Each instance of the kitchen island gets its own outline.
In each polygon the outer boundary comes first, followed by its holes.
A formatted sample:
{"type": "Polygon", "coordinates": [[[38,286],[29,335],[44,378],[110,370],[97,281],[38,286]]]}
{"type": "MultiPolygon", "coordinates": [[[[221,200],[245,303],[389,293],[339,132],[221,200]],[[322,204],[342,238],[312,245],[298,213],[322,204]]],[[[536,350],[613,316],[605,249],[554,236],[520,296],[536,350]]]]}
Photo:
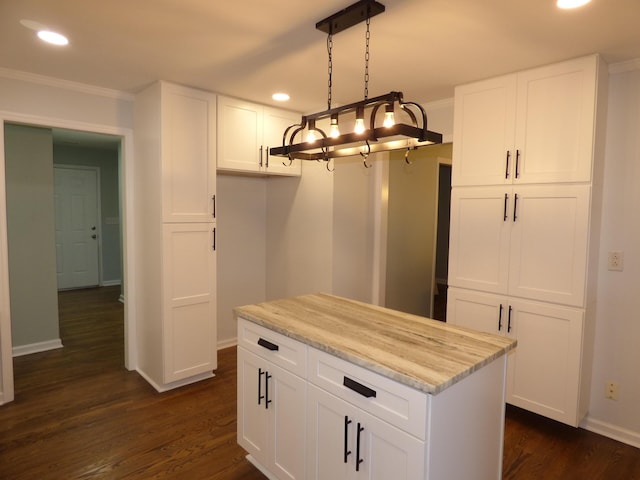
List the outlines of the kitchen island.
{"type": "Polygon", "coordinates": [[[495,480],[501,478],[504,414],[506,355],[515,345],[515,340],[461,328],[425,318],[326,294],[313,294],[240,307],[234,310],[238,323],[238,443],[249,452],[248,459],[270,478],[334,480],[342,478],[460,480],[495,480]]]}

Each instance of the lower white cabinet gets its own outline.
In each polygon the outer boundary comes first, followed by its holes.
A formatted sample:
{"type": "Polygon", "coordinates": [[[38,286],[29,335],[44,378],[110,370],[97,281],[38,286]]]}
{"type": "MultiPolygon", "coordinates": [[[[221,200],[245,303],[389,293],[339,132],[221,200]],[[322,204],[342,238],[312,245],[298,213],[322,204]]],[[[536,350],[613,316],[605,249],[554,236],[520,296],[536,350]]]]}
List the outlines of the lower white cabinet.
{"type": "Polygon", "coordinates": [[[238,441],[260,465],[272,472],[280,479],[305,479],[305,411],[306,383],[303,379],[240,347],[238,353],[238,441]]]}
{"type": "Polygon", "coordinates": [[[238,442],[249,454],[247,458],[270,479],[340,480],[344,479],[407,480],[447,480],[452,479],[499,480],[501,475],[504,422],[504,407],[506,357],[500,357],[434,396],[238,317],[238,442]]]}
{"type": "Polygon", "coordinates": [[[320,480],[325,479],[348,479],[407,480],[424,478],[424,461],[425,455],[424,442],[373,416],[337,397],[317,387],[310,385],[308,395],[308,479],[320,480]]]}
{"type": "Polygon", "coordinates": [[[508,354],[507,392],[506,399],[508,403],[571,425],[576,427],[586,412],[581,393],[588,385],[582,381],[584,322],[584,311],[581,309],[450,287],[448,291],[448,302],[447,321],[452,324],[490,333],[506,335],[517,339],[517,348],[508,354]]]}

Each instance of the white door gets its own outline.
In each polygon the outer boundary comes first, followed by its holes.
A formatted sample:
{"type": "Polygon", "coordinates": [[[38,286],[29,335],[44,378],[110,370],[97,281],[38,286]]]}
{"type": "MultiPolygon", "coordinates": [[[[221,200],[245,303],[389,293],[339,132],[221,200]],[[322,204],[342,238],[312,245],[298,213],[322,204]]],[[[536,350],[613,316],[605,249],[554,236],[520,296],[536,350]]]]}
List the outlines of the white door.
{"type": "Polygon", "coordinates": [[[65,289],[95,286],[99,284],[98,253],[98,224],[97,195],[98,175],[97,170],[84,168],[71,168],[54,166],[54,181],[56,254],[58,289],[65,289]]]}

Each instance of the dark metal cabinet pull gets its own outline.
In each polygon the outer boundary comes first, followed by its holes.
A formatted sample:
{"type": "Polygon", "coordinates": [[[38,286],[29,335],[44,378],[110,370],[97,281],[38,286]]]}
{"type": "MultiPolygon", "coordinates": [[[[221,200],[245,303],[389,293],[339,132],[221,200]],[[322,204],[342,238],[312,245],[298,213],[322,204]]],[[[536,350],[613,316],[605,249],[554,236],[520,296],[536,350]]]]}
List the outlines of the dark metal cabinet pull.
{"type": "Polygon", "coordinates": [[[509,197],[507,193],[505,193],[504,200],[504,204],[503,221],[505,221],[506,222],[508,218],[508,214],[507,210],[508,206],[508,199],[509,197]]]}
{"type": "Polygon", "coordinates": [[[266,168],[269,168],[269,149],[268,145],[265,149],[266,155],[266,168]]]}
{"type": "Polygon", "coordinates": [[[263,165],[263,147],[261,144],[259,151],[259,166],[262,167],[263,165]]]}
{"type": "Polygon", "coordinates": [[[506,166],[505,175],[505,179],[508,179],[509,177],[509,168],[511,153],[508,149],[507,151],[506,158],[506,166]]]}
{"type": "Polygon", "coordinates": [[[370,388],[363,385],[356,381],[345,376],[343,379],[343,385],[348,388],[358,393],[363,396],[368,398],[372,397],[376,397],[376,391],[370,388]]]}
{"type": "Polygon", "coordinates": [[[259,338],[259,339],[257,343],[264,348],[271,351],[277,351],[279,350],[279,346],[263,338],[259,338]]]}
{"type": "Polygon", "coordinates": [[[507,332],[510,333],[511,331],[511,327],[512,311],[512,307],[510,304],[508,312],[508,319],[507,332]]]}
{"type": "Polygon", "coordinates": [[[261,392],[262,375],[266,373],[260,368],[259,367],[258,376],[258,405],[262,404],[261,403],[261,400],[265,398],[265,397],[261,392]]]}
{"type": "Polygon", "coordinates": [[[503,306],[504,305],[500,304],[499,309],[499,317],[498,326],[498,330],[501,331],[502,327],[502,322],[503,306]]]}
{"type": "Polygon", "coordinates": [[[357,432],[356,453],[356,470],[358,473],[360,465],[364,460],[360,457],[361,433],[364,429],[364,426],[363,428],[359,422],[357,425],[357,432]]]}
{"type": "Polygon", "coordinates": [[[518,148],[516,151],[515,174],[515,179],[519,178],[519,167],[520,155],[520,151],[518,148]]]}
{"type": "Polygon", "coordinates": [[[352,453],[348,448],[348,427],[352,422],[349,418],[349,417],[345,415],[344,420],[344,463],[346,464],[348,460],[348,456],[352,453]]]}
{"type": "Polygon", "coordinates": [[[515,222],[517,219],[517,212],[518,198],[518,194],[515,194],[514,197],[514,204],[513,221],[515,222]]]}
{"type": "Polygon", "coordinates": [[[214,227],[212,231],[213,237],[212,248],[214,252],[216,249],[216,228],[214,227]]]}
{"type": "Polygon", "coordinates": [[[272,401],[269,397],[269,379],[273,377],[267,372],[269,371],[265,371],[265,409],[269,409],[269,404],[273,402],[272,401]]]}
{"type": "Polygon", "coordinates": [[[216,216],[216,195],[213,195],[212,198],[212,216],[215,220],[216,216]]]}

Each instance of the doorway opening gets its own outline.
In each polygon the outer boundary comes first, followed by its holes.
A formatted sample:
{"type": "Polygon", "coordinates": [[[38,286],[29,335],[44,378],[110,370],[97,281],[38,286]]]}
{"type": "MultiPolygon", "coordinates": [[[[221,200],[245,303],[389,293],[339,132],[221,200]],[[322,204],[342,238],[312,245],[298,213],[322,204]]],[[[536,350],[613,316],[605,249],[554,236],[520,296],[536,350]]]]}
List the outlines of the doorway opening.
{"type": "MultiPolygon", "coordinates": [[[[132,240],[127,241],[126,218],[131,218],[132,206],[125,203],[126,184],[132,181],[132,164],[126,161],[126,157],[131,158],[132,132],[125,129],[79,124],[71,124],[65,121],[36,124],[5,118],[1,135],[0,172],[6,178],[1,178],[0,193],[11,189],[9,148],[11,141],[7,142],[6,129],[18,126],[44,130],[49,138],[50,149],[55,151],[56,160],[49,163],[49,182],[45,189],[42,181],[30,188],[41,188],[50,192],[49,201],[41,205],[41,210],[50,217],[47,223],[50,227],[49,266],[53,263],[53,287],[39,290],[30,288],[31,304],[39,303],[34,294],[46,291],[48,296],[54,296],[57,316],[58,276],[59,270],[57,258],[63,254],[56,248],[54,220],[56,207],[53,194],[54,172],[69,169],[92,171],[97,173],[95,180],[98,184],[96,195],[103,197],[99,200],[95,224],[88,224],[90,238],[98,248],[98,279],[83,285],[61,284],[61,289],[97,285],[113,287],[120,291],[119,298],[124,305],[124,364],[127,369],[135,369],[135,344],[133,319],[129,315],[133,310],[125,294],[127,271],[132,272],[131,264],[127,269],[126,247],[132,240]],[[87,152],[96,152],[110,150],[111,165],[107,168],[100,167],[100,159],[79,160],[70,153],[87,156],[87,152]],[[102,187],[105,181],[111,181],[112,187],[109,193],[102,187]],[[111,200],[105,206],[104,193],[111,195],[111,200]],[[62,151],[62,161],[58,158],[62,151]]],[[[19,205],[17,215],[8,213],[13,208],[8,198],[6,202],[0,200],[0,296],[4,304],[0,321],[0,328],[3,333],[0,347],[2,383],[0,394],[0,405],[13,400],[13,358],[17,346],[19,354],[20,348],[13,335],[5,335],[4,332],[15,331],[14,321],[19,312],[13,299],[15,287],[10,270],[24,272],[33,279],[45,276],[43,267],[10,269],[15,254],[9,232],[15,230],[10,225],[11,216],[20,218],[20,211],[25,206],[19,205]]],[[[82,210],[85,206],[72,194],[71,209],[82,210]]],[[[54,344],[39,345],[36,338],[35,352],[55,348],[54,344]]],[[[83,254],[78,254],[74,260],[76,264],[84,262],[83,254]]],[[[23,216],[22,223],[35,223],[23,216]]],[[[59,327],[56,323],[56,336],[60,338],[59,327]]]]}

